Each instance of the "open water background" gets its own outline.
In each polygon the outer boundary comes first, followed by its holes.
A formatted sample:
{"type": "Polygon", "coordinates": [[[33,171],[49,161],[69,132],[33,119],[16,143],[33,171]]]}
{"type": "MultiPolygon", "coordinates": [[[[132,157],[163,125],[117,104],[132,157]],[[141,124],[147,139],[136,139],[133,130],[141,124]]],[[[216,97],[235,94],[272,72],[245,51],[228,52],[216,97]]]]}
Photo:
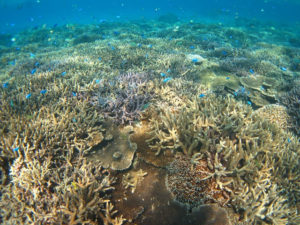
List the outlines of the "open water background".
{"type": "Polygon", "coordinates": [[[180,19],[187,20],[200,20],[209,23],[229,23],[238,21],[249,20],[259,21],[276,24],[282,26],[290,24],[299,26],[300,18],[300,0],[208,0],[147,0],[112,0],[108,1],[98,0],[0,0],[0,25],[1,33],[14,32],[24,29],[44,25],[50,26],[55,25],[61,25],[69,23],[78,23],[82,24],[97,23],[104,21],[125,21],[135,19],[152,19],[168,13],[176,14],[180,19]]]}

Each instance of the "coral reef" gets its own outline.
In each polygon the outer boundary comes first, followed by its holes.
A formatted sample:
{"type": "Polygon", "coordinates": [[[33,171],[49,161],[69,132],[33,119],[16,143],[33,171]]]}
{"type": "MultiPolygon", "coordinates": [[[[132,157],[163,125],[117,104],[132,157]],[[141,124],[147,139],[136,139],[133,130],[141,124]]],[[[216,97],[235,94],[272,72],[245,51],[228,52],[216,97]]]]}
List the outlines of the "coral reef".
{"type": "Polygon", "coordinates": [[[294,126],[292,122],[292,118],[290,116],[287,111],[287,108],[281,105],[273,104],[269,105],[267,105],[262,107],[258,109],[253,113],[257,114],[261,118],[269,120],[270,122],[275,124],[282,129],[287,131],[288,130],[293,128],[294,126]]]}
{"type": "Polygon", "coordinates": [[[193,20],[186,22],[178,19],[176,15],[166,14],[154,21],[106,22],[87,25],[66,24],[51,27],[44,25],[18,33],[0,35],[0,163],[1,199],[0,222],[4,224],[123,224],[127,218],[126,224],[157,224],[158,219],[163,224],[240,224],[299,224],[299,148],[299,51],[294,26],[277,26],[239,19],[233,24],[209,24],[193,20]],[[281,105],[274,105],[279,99],[281,105]]]}
{"type": "Polygon", "coordinates": [[[30,116],[16,114],[16,118],[10,115],[10,111],[1,111],[1,117],[6,118],[6,124],[2,127],[0,148],[1,152],[1,170],[6,179],[2,179],[1,192],[1,216],[4,224],[26,224],[30,223],[65,224],[97,224],[100,220],[104,224],[122,224],[125,219],[121,216],[117,216],[112,204],[109,199],[115,180],[110,174],[108,170],[104,170],[100,162],[88,163],[85,157],[92,147],[99,145],[107,135],[103,126],[103,117],[97,115],[95,109],[91,109],[88,102],[72,101],[70,102],[60,102],[50,107],[43,107],[37,112],[30,116]]]}
{"type": "Polygon", "coordinates": [[[123,176],[122,183],[126,189],[130,188],[131,189],[131,193],[134,193],[138,184],[140,184],[144,178],[147,174],[147,172],[145,172],[141,169],[137,171],[132,171],[123,176]]]}
{"type": "Polygon", "coordinates": [[[111,137],[109,141],[106,145],[95,146],[87,156],[88,160],[92,162],[97,161],[101,161],[104,168],[110,168],[114,170],[124,170],[128,169],[131,165],[133,161],[135,152],[137,148],[135,143],[131,142],[130,137],[133,130],[131,126],[128,126],[120,130],[116,127],[112,127],[110,133],[111,137]]]}
{"type": "Polygon", "coordinates": [[[212,203],[217,203],[221,205],[225,205],[230,199],[229,193],[226,193],[226,190],[222,190],[217,183],[215,178],[211,175],[212,171],[208,166],[206,161],[199,159],[195,159],[198,157],[196,156],[191,159],[181,156],[177,156],[175,160],[167,167],[168,172],[168,176],[166,178],[166,186],[174,196],[174,197],[178,202],[187,204],[189,206],[193,207],[205,204],[212,203]]]}
{"type": "Polygon", "coordinates": [[[148,78],[145,74],[131,73],[121,75],[110,81],[103,81],[99,86],[99,90],[96,96],[92,98],[92,104],[99,106],[99,111],[108,117],[112,118],[118,124],[130,124],[139,119],[141,113],[149,102],[151,97],[150,89],[148,90],[148,78]]]}
{"type": "Polygon", "coordinates": [[[290,116],[293,121],[294,127],[293,125],[293,130],[294,130],[296,134],[300,135],[300,91],[299,87],[296,87],[292,89],[292,90],[285,94],[282,94],[279,99],[280,103],[286,107],[288,112],[290,116]]]}
{"type": "Polygon", "coordinates": [[[171,107],[161,106],[156,106],[157,114],[150,121],[151,132],[152,136],[148,141],[150,147],[155,150],[157,155],[164,154],[169,151],[179,154],[183,154],[190,158],[177,160],[170,164],[168,177],[166,181],[169,189],[177,200],[183,203],[188,203],[192,206],[197,204],[214,202],[232,207],[240,214],[240,220],[250,224],[258,224],[263,221],[275,224],[292,221],[296,218],[296,206],[299,199],[297,180],[299,176],[299,156],[300,146],[294,136],[279,129],[277,125],[262,119],[253,113],[249,107],[239,103],[230,97],[218,98],[213,95],[209,95],[204,98],[194,98],[183,107],[176,111],[171,111],[171,107]],[[242,200],[247,197],[247,201],[242,200]],[[257,207],[257,211],[252,210],[257,207]]]}

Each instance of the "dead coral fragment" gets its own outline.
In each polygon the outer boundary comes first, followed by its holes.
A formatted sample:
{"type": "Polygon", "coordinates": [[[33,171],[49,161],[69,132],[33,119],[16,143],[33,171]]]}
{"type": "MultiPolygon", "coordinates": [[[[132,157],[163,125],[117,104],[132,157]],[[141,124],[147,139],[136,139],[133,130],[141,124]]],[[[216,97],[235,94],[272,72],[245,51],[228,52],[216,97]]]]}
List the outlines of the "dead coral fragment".
{"type": "Polygon", "coordinates": [[[139,185],[147,174],[147,172],[145,172],[141,169],[137,171],[131,171],[124,175],[123,176],[122,182],[123,186],[127,189],[130,188],[132,193],[134,193],[136,189],[137,185],[139,185]]]}

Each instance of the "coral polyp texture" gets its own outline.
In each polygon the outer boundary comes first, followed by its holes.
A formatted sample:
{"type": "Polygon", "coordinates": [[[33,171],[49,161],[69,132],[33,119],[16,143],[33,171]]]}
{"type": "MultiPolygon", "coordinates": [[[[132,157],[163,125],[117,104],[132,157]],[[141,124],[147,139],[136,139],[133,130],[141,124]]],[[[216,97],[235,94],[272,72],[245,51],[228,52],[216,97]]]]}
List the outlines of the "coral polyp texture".
{"type": "Polygon", "coordinates": [[[168,166],[168,175],[166,179],[166,186],[174,196],[175,199],[179,202],[193,207],[205,204],[213,203],[217,203],[221,205],[225,205],[230,199],[229,193],[226,193],[226,189],[221,189],[217,183],[215,178],[212,174],[212,170],[210,170],[206,161],[197,159],[190,159],[186,157],[182,156],[177,156],[175,160],[168,166]]]}
{"type": "Polygon", "coordinates": [[[299,197],[299,157],[300,146],[296,137],[283,131],[275,124],[254,114],[250,107],[239,103],[230,97],[217,97],[210,95],[205,98],[194,98],[179,110],[173,111],[167,106],[156,106],[157,114],[150,122],[152,136],[148,141],[149,145],[158,156],[171,152],[175,154],[184,155],[175,159],[168,167],[168,175],[166,179],[166,184],[176,200],[191,206],[212,202],[234,208],[240,215],[239,220],[247,224],[258,224],[263,223],[282,224],[296,220],[299,197]]]}

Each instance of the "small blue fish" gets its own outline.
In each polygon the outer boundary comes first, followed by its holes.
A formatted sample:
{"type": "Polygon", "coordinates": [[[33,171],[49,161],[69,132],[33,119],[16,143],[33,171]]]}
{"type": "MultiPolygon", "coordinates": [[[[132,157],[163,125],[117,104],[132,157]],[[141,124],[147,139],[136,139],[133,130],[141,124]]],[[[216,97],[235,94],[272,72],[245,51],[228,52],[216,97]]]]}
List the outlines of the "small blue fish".
{"type": "Polygon", "coordinates": [[[35,54],[31,53],[30,54],[30,58],[35,58],[36,57],[35,54]]]}
{"type": "Polygon", "coordinates": [[[26,95],[25,98],[28,99],[33,95],[30,93],[26,95]]]}
{"type": "Polygon", "coordinates": [[[37,61],[34,65],[37,67],[40,65],[39,61],[38,63],[37,61]]]}
{"type": "Polygon", "coordinates": [[[11,60],[13,61],[9,61],[8,64],[11,65],[15,65],[15,60],[11,60]]]}
{"type": "Polygon", "coordinates": [[[172,79],[171,77],[167,77],[169,78],[165,78],[163,81],[163,83],[166,83],[172,79]]]}
{"type": "Polygon", "coordinates": [[[111,46],[111,50],[114,51],[115,49],[115,47],[113,46],[111,46]]]}
{"type": "Polygon", "coordinates": [[[31,74],[33,75],[36,71],[36,68],[35,68],[31,70],[31,74]]]}
{"type": "Polygon", "coordinates": [[[12,152],[16,152],[21,148],[18,147],[16,147],[12,149],[14,151],[12,152]]]}
{"type": "Polygon", "coordinates": [[[3,83],[2,87],[4,88],[8,88],[9,84],[10,83],[6,82],[4,83],[3,83]]]}
{"type": "Polygon", "coordinates": [[[170,67],[167,71],[167,73],[170,73],[171,71],[170,67]]]}
{"type": "Polygon", "coordinates": [[[228,53],[224,50],[221,52],[223,56],[226,56],[228,53]]]}
{"type": "Polygon", "coordinates": [[[197,58],[193,58],[192,61],[192,62],[197,63],[198,61],[198,59],[197,58]]]}
{"type": "Polygon", "coordinates": [[[160,73],[161,77],[165,77],[166,75],[166,74],[162,72],[160,73]]]}
{"type": "Polygon", "coordinates": [[[246,91],[245,87],[241,86],[241,90],[240,88],[241,93],[243,93],[243,95],[246,91]]]}
{"type": "Polygon", "coordinates": [[[73,97],[76,97],[77,96],[76,92],[72,92],[73,97]]]}
{"type": "Polygon", "coordinates": [[[288,143],[291,143],[291,139],[289,138],[287,139],[288,143]]]}
{"type": "Polygon", "coordinates": [[[40,91],[40,94],[46,94],[48,92],[46,91],[48,90],[44,89],[40,91]]]}
{"type": "Polygon", "coordinates": [[[251,69],[248,71],[252,74],[254,74],[255,73],[253,69],[251,69]]]}
{"type": "Polygon", "coordinates": [[[251,101],[247,101],[247,104],[251,106],[252,104],[252,102],[251,101]]]}
{"type": "Polygon", "coordinates": [[[66,75],[66,71],[65,71],[60,74],[63,76],[65,76],[66,75]]]}
{"type": "Polygon", "coordinates": [[[99,59],[97,60],[102,61],[102,58],[100,57],[97,58],[99,59]]]}
{"type": "Polygon", "coordinates": [[[152,44],[150,44],[146,47],[151,48],[153,47],[152,44]]]}
{"type": "Polygon", "coordinates": [[[226,80],[229,80],[230,78],[231,77],[226,77],[226,80]]]}
{"type": "Polygon", "coordinates": [[[199,98],[201,98],[205,97],[205,94],[201,93],[199,96],[199,98]]]}
{"type": "Polygon", "coordinates": [[[99,81],[101,80],[97,79],[95,81],[97,84],[101,82],[99,81]]]}
{"type": "Polygon", "coordinates": [[[189,48],[192,50],[195,49],[195,46],[191,45],[189,48]]]}
{"type": "Polygon", "coordinates": [[[285,67],[281,67],[280,69],[285,72],[286,70],[287,72],[287,68],[285,67]]]}

